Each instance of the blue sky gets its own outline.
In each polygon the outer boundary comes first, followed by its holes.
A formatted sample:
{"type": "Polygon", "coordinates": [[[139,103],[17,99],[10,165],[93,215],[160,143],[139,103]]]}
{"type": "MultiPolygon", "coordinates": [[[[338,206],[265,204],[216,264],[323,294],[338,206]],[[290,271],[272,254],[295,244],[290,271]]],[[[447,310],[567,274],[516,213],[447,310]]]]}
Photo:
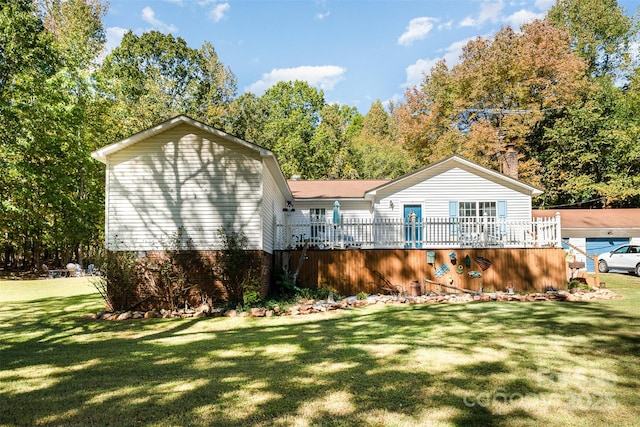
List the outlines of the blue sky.
{"type": "MultiPolygon", "coordinates": [[[[490,37],[503,26],[510,25],[517,29],[522,23],[544,16],[554,0],[491,1],[475,0],[333,0],[111,0],[109,11],[104,20],[107,37],[107,50],[117,46],[125,31],[133,30],[137,35],[152,29],[184,38],[190,47],[199,48],[205,40],[213,44],[222,62],[231,68],[238,80],[238,94],[248,91],[260,95],[269,87],[281,80],[304,80],[324,91],[326,102],[354,106],[364,114],[378,98],[383,102],[403,100],[404,90],[420,82],[424,75],[437,60],[445,57],[449,65],[455,63],[465,42],[476,37],[490,37]]],[[[638,7],[638,0],[618,2],[631,15],[638,7]]]]}

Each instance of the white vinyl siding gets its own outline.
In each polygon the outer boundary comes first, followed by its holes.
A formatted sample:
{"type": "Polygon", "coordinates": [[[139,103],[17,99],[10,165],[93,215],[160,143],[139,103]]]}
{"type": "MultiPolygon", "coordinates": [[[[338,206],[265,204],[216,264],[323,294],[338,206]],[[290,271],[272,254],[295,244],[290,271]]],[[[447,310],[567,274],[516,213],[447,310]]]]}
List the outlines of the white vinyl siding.
{"type": "MultiPolygon", "coordinates": [[[[291,217],[292,221],[309,221],[312,209],[320,209],[324,208],[327,214],[327,219],[332,220],[333,205],[336,199],[328,199],[325,201],[310,201],[302,199],[297,199],[294,204],[295,211],[291,217]]],[[[345,221],[360,220],[371,220],[372,217],[371,202],[363,200],[347,200],[339,199],[342,216],[345,221]]]]}
{"type": "Polygon", "coordinates": [[[286,206],[286,202],[285,198],[279,190],[275,180],[268,168],[264,167],[264,189],[262,215],[263,239],[262,246],[265,251],[269,253],[273,252],[275,244],[275,223],[283,223],[284,219],[284,214],[282,209],[286,206]]]}
{"type": "Polygon", "coordinates": [[[249,239],[249,249],[261,249],[261,208],[263,167],[259,153],[189,125],[182,124],[119,151],[109,156],[107,172],[107,245],[112,249],[150,250],[162,248],[162,242],[182,227],[197,249],[220,249],[218,230],[222,225],[231,225],[234,229],[243,231],[249,239]]]}
{"type": "Polygon", "coordinates": [[[531,199],[528,195],[487,178],[461,168],[456,167],[449,170],[445,170],[438,174],[425,177],[418,173],[403,182],[404,186],[393,186],[383,190],[376,196],[380,199],[375,205],[375,218],[392,218],[401,219],[403,214],[402,205],[422,205],[422,218],[446,218],[450,216],[449,201],[466,202],[495,202],[504,201],[508,207],[507,214],[507,220],[531,221],[531,199]]]}

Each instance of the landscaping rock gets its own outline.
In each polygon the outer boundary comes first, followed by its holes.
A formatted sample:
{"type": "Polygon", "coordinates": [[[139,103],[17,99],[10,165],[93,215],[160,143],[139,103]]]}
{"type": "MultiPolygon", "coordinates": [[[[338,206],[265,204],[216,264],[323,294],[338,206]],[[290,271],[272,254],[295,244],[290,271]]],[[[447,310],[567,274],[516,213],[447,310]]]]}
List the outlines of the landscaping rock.
{"type": "Polygon", "coordinates": [[[250,309],[250,316],[253,317],[265,317],[266,309],[264,308],[258,308],[254,307],[250,309]]]}
{"type": "Polygon", "coordinates": [[[121,314],[117,316],[116,320],[126,320],[131,318],[132,316],[132,312],[130,311],[126,311],[128,312],[121,313],[121,314]]]}
{"type": "Polygon", "coordinates": [[[210,315],[216,317],[222,316],[231,317],[268,317],[286,315],[294,316],[332,311],[340,309],[347,309],[376,304],[405,304],[409,305],[418,304],[484,302],[496,301],[529,302],[538,302],[547,301],[564,302],[585,301],[621,298],[618,294],[605,288],[584,289],[580,288],[568,290],[553,290],[542,293],[518,294],[507,292],[484,293],[476,294],[466,293],[454,294],[434,292],[416,297],[408,296],[370,295],[367,299],[358,300],[355,296],[336,301],[326,300],[302,300],[288,310],[284,310],[277,306],[272,310],[254,307],[247,311],[228,310],[224,312],[219,308],[213,308],[208,304],[203,304],[196,310],[189,308],[172,311],[164,309],[144,312],[134,311],[129,311],[122,313],[115,313],[103,311],[87,316],[91,318],[105,320],[123,320],[145,318],[169,318],[173,317],[188,318],[202,318],[210,315]]]}

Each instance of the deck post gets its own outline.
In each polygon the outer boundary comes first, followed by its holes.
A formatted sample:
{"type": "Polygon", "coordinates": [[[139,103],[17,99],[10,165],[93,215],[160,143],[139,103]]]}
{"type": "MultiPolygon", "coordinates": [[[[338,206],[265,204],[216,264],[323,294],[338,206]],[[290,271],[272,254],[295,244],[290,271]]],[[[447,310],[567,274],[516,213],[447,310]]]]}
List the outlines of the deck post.
{"type": "Polygon", "coordinates": [[[562,238],[561,221],[561,217],[560,212],[556,212],[555,217],[556,223],[555,221],[556,230],[555,232],[556,236],[555,243],[556,247],[561,248],[562,246],[562,238]]]}

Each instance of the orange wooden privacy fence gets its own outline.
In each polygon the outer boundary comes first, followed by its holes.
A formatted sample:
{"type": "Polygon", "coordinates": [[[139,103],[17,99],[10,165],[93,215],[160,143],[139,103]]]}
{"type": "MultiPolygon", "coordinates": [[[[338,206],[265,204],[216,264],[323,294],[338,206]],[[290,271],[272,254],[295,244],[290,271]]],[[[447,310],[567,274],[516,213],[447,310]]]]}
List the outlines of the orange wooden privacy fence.
{"type": "MultiPolygon", "coordinates": [[[[298,280],[299,285],[314,288],[319,286],[332,288],[344,295],[354,295],[362,291],[370,294],[379,293],[384,283],[380,276],[409,293],[412,282],[419,282],[422,293],[432,291],[454,291],[428,282],[435,281],[475,291],[482,287],[484,291],[502,291],[512,286],[516,292],[540,292],[549,288],[566,289],[567,269],[563,250],[552,248],[508,249],[500,248],[455,248],[432,250],[425,249],[317,250],[308,250],[301,265],[298,280]],[[455,265],[451,260],[455,256],[455,265]]],[[[277,252],[276,259],[286,270],[294,272],[298,266],[302,250],[277,252]]]]}

